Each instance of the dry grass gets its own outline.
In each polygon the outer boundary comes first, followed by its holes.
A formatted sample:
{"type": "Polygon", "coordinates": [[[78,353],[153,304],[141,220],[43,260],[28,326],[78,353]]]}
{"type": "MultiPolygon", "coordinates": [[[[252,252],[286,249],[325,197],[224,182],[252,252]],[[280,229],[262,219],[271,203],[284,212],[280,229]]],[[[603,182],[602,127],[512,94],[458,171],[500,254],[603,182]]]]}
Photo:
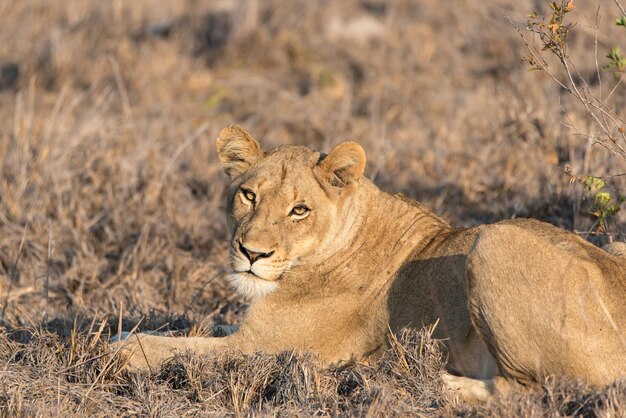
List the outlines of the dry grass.
{"type": "Polygon", "coordinates": [[[447,397],[443,394],[440,373],[444,364],[439,342],[431,339],[427,330],[407,332],[391,342],[391,348],[375,366],[354,365],[340,369],[320,369],[311,358],[287,352],[276,356],[261,354],[250,356],[207,358],[182,355],[165,364],[160,372],[152,377],[124,372],[116,359],[106,355],[108,347],[85,328],[66,338],[48,331],[30,330],[28,343],[19,343],[3,335],[0,344],[3,369],[1,374],[0,411],[6,416],[118,416],[122,415],[167,416],[201,415],[205,416],[244,415],[421,416],[437,415],[454,416],[620,416],[626,406],[626,384],[618,384],[596,391],[575,383],[547,381],[540,391],[516,393],[507,398],[495,400],[487,405],[469,406],[447,397]]]}
{"type": "MultiPolygon", "coordinates": [[[[319,370],[309,358],[291,355],[214,359],[178,358],[155,377],[122,374],[116,361],[104,356],[107,337],[118,329],[118,315],[127,332],[142,319],[141,329],[163,328],[176,333],[208,334],[213,323],[236,324],[246,306],[225,284],[227,237],[224,215],[225,178],[216,159],[213,141],[220,128],[236,120],[258,135],[268,147],[284,143],[301,143],[325,150],[344,139],[357,139],[369,153],[368,174],[384,189],[402,192],[427,204],[458,226],[531,215],[569,229],[586,230],[592,225],[579,192],[562,173],[567,164],[574,173],[616,174],[626,172],[624,164],[582,140],[560,124],[565,110],[581,130],[588,127],[584,114],[545,77],[528,71],[519,59],[525,50],[505,17],[523,25],[532,1],[499,2],[377,1],[214,1],[127,2],[0,0],[0,295],[2,330],[0,337],[0,409],[4,415],[254,415],[258,414],[387,415],[619,415],[626,407],[626,387],[621,383],[598,392],[573,384],[549,381],[540,393],[524,393],[477,409],[442,398],[438,373],[442,360],[436,344],[424,334],[409,334],[375,367],[354,366],[343,370],[319,370]]],[[[580,22],[573,39],[571,54],[582,58],[578,69],[592,81],[596,68],[587,55],[594,44],[594,7],[581,5],[574,15],[580,22]]],[[[601,51],[614,46],[612,31],[599,37],[601,51]]],[[[624,110],[626,95],[613,95],[615,105],[624,110]]],[[[605,17],[614,15],[607,3],[602,10],[605,17]]],[[[624,176],[612,180],[624,189],[624,176]]]]}

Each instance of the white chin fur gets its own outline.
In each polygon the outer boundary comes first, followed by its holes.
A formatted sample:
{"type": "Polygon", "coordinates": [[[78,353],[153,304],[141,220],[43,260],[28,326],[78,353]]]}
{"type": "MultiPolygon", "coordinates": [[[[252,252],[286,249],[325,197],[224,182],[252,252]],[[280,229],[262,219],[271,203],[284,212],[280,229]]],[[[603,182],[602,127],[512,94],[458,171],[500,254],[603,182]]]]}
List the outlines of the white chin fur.
{"type": "Polygon", "coordinates": [[[241,273],[235,273],[231,274],[230,279],[233,286],[238,293],[252,300],[262,297],[276,290],[278,286],[278,283],[261,279],[250,273],[243,272],[241,273]]]}

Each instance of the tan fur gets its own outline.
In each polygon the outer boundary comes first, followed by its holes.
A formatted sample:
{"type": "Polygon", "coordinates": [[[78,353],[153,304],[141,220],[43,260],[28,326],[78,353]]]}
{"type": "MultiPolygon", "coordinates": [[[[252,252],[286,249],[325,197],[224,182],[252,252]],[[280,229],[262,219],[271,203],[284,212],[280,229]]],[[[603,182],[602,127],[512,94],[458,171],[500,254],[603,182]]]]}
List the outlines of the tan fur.
{"type": "MultiPolygon", "coordinates": [[[[323,364],[376,358],[385,346],[389,330],[395,332],[406,326],[417,327],[437,323],[434,336],[443,340],[449,352],[448,369],[457,374],[474,379],[491,379],[500,372],[509,377],[536,379],[550,372],[568,372],[565,366],[547,367],[549,357],[561,354],[550,350],[541,355],[537,370],[530,363],[511,370],[507,365],[516,361],[503,360],[498,340],[500,307],[511,320],[504,335],[523,352],[526,346],[541,351],[541,340],[535,338],[531,322],[518,332],[511,328],[521,321],[542,318],[540,305],[531,317],[528,310],[533,304],[531,293],[552,295],[537,300],[557,308],[565,303],[573,311],[580,301],[591,307],[595,297],[583,284],[588,276],[613,317],[616,328],[623,329],[624,315],[609,294],[623,292],[626,261],[614,257],[567,233],[543,223],[529,220],[512,221],[487,227],[455,229],[417,202],[382,192],[364,176],[365,155],[359,144],[349,142],[337,146],[327,156],[300,146],[283,146],[265,154],[254,138],[242,128],[233,126],[223,129],[217,141],[219,156],[232,180],[228,195],[228,223],[232,234],[231,253],[234,286],[252,299],[248,314],[238,332],[223,338],[173,338],[145,335],[130,339],[125,353],[132,367],[154,369],[174,353],[189,350],[202,354],[232,349],[244,353],[259,351],[274,353],[289,349],[314,352],[323,364]],[[572,298],[567,277],[585,297],[572,298]],[[470,251],[471,293],[467,283],[466,270],[470,251]],[[485,315],[493,306],[495,319],[485,315]],[[509,301],[522,296],[522,302],[509,301]],[[525,290],[517,296],[518,286],[525,290]],[[303,207],[310,209],[303,217],[303,207]]],[[[601,343],[586,342],[585,334],[600,335],[590,325],[600,320],[604,334],[619,335],[595,306],[588,326],[572,332],[568,354],[576,352],[575,348],[592,347],[594,353],[604,353],[601,363],[609,358],[601,343]]],[[[491,380],[457,380],[448,386],[464,391],[471,396],[479,396],[496,391],[491,380]]],[[[545,339],[564,320],[562,331],[576,327],[579,317],[551,317],[548,329],[540,329],[538,335],[545,339]]],[[[624,352],[613,336],[609,347],[616,353],[624,352]]],[[[606,377],[616,377],[616,369],[608,365],[600,370],[610,372],[606,377]]],[[[590,377],[576,369],[566,375],[590,377]]],[[[576,364],[581,364],[590,357],[581,355],[576,364]]]]}
{"type": "Polygon", "coordinates": [[[543,380],[548,374],[581,379],[591,384],[604,385],[626,375],[626,258],[607,253],[575,235],[539,221],[527,220],[523,222],[508,221],[486,227],[480,234],[468,257],[468,274],[472,317],[478,331],[487,343],[503,375],[524,383],[543,380]]]}

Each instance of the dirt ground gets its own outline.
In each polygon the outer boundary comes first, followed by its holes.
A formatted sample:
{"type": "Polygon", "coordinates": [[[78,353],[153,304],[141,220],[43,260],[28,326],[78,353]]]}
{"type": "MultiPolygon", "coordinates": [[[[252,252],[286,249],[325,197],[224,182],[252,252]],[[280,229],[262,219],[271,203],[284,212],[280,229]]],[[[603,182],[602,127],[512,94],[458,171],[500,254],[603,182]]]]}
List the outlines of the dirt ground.
{"type": "MultiPolygon", "coordinates": [[[[226,280],[228,239],[224,214],[227,179],[216,157],[214,141],[221,128],[236,121],[254,133],[268,149],[280,144],[303,144],[325,151],[345,139],[361,142],[368,156],[367,175],[384,190],[403,193],[426,204],[458,227],[517,217],[534,217],[574,231],[601,245],[610,238],[587,234],[594,226],[589,199],[566,173],[603,175],[619,190],[626,191],[626,164],[566,126],[572,124],[585,133],[594,131],[584,110],[543,73],[528,70],[523,43],[507,18],[524,30],[528,13],[547,9],[545,1],[471,0],[447,2],[432,0],[248,0],[94,1],[0,0],[0,412],[9,416],[227,415],[514,416],[623,416],[626,406],[626,381],[601,389],[550,379],[540,389],[473,406],[445,397],[441,389],[442,352],[425,330],[401,335],[378,366],[322,370],[309,357],[290,354],[211,359],[179,357],[154,376],[122,372],[117,359],[106,356],[108,336],[135,327],[195,335],[210,335],[214,324],[237,324],[247,304],[232,292],[226,280]]],[[[600,67],[608,50],[626,39],[612,23],[620,13],[611,0],[578,5],[568,18],[578,22],[571,35],[569,51],[579,71],[593,88],[611,90],[616,79],[595,66],[596,38],[600,67]],[[601,30],[595,35],[598,5],[601,30]]],[[[626,240],[626,216],[621,212],[610,226],[613,240],[626,240]]],[[[610,101],[623,116],[626,109],[626,94],[619,88],[610,101]]]]}

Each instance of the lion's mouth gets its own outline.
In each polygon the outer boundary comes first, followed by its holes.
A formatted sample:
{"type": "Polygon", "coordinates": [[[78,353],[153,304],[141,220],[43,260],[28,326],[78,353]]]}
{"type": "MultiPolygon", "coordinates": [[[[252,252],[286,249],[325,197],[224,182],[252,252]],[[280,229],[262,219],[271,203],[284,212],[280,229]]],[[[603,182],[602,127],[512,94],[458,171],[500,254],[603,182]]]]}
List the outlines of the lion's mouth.
{"type": "Polygon", "coordinates": [[[270,281],[256,274],[251,270],[253,269],[249,269],[249,270],[241,272],[237,272],[237,273],[246,275],[245,276],[245,277],[253,279],[257,279],[265,281],[270,281]]]}
{"type": "Polygon", "coordinates": [[[258,262],[253,264],[251,264],[242,259],[237,257],[233,257],[231,264],[232,273],[240,275],[245,278],[253,280],[256,279],[267,282],[274,282],[283,274],[283,270],[271,267],[258,262]]]}
{"type": "Polygon", "coordinates": [[[278,279],[269,279],[261,276],[253,272],[252,269],[238,271],[233,269],[233,273],[240,276],[241,277],[250,280],[257,280],[270,283],[278,281],[278,279]]]}

